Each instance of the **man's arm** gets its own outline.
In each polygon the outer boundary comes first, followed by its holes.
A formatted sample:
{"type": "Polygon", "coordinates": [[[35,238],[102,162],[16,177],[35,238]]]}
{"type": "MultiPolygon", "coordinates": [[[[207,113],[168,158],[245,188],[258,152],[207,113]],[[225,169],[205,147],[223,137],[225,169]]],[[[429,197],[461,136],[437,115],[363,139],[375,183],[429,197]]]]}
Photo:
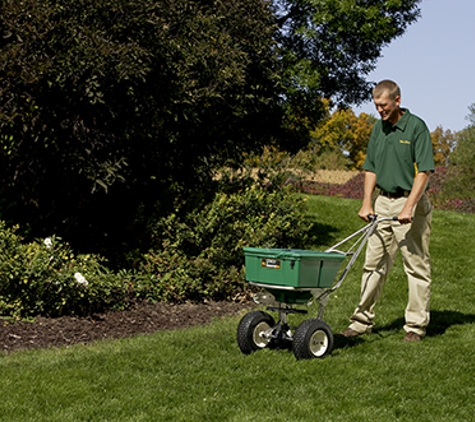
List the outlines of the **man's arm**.
{"type": "Polygon", "coordinates": [[[412,220],[414,207],[415,207],[424,193],[428,184],[431,172],[422,172],[418,173],[414,181],[412,189],[410,194],[403,209],[399,215],[398,219],[401,224],[409,224],[412,220]]]}
{"type": "Polygon", "coordinates": [[[368,171],[365,172],[364,187],[364,194],[362,206],[358,214],[358,216],[364,220],[364,221],[369,222],[370,220],[369,216],[375,215],[372,202],[373,193],[375,189],[377,180],[376,174],[368,171]]]}

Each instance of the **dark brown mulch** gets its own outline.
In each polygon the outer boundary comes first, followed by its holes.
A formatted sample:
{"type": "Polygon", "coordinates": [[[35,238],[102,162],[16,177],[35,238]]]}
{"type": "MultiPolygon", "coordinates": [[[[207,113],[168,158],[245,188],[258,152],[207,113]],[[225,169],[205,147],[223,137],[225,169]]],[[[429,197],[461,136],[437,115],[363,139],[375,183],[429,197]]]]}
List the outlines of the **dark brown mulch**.
{"type": "Polygon", "coordinates": [[[65,317],[53,318],[37,317],[33,322],[0,320],[0,351],[6,353],[22,349],[34,349],[63,346],[67,346],[78,343],[86,344],[101,339],[114,339],[155,332],[162,330],[181,329],[209,323],[215,318],[230,315],[236,315],[242,310],[248,310],[256,305],[252,301],[247,301],[242,303],[232,302],[216,302],[176,304],[158,303],[143,303],[135,305],[132,309],[121,311],[112,311],[89,317],[65,317]]]}

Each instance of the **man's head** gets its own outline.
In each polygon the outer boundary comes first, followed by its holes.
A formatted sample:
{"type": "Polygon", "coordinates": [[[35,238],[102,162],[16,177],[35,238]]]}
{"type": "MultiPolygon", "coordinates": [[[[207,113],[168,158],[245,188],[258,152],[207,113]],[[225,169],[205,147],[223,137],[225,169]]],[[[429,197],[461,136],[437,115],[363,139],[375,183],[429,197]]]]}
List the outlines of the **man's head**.
{"type": "Polygon", "coordinates": [[[399,86],[394,82],[390,80],[383,80],[376,85],[373,90],[373,100],[376,108],[381,117],[382,120],[395,124],[399,120],[403,113],[404,112],[400,109],[401,99],[401,94],[399,86]]]}

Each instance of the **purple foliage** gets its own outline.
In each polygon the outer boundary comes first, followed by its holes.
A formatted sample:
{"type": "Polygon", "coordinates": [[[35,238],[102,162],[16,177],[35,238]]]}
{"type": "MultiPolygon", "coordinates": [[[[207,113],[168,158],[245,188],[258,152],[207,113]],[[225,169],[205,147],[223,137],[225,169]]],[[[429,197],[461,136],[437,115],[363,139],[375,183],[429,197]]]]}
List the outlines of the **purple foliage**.
{"type": "Polygon", "coordinates": [[[441,192],[443,183],[447,173],[447,167],[441,166],[437,166],[435,172],[431,175],[428,192],[429,197],[434,201],[438,196],[441,192]]]}
{"type": "Polygon", "coordinates": [[[320,195],[329,196],[329,192],[335,187],[339,185],[333,184],[320,182],[310,181],[304,181],[299,184],[298,188],[301,192],[314,195],[320,195]]]}
{"type": "Polygon", "coordinates": [[[345,183],[340,185],[337,185],[331,189],[330,188],[329,195],[331,196],[335,196],[352,199],[363,199],[364,177],[364,173],[362,172],[355,176],[345,183]]]}
{"type": "MultiPolygon", "coordinates": [[[[364,177],[364,172],[361,172],[344,184],[335,184],[307,181],[301,182],[298,187],[299,191],[309,194],[331,196],[335,196],[352,199],[363,199],[364,177]]],[[[475,213],[475,198],[468,198],[462,199],[458,198],[445,200],[441,200],[440,196],[444,180],[447,174],[447,167],[439,166],[431,177],[428,193],[436,208],[443,210],[448,210],[469,213],[475,213]]]]}
{"type": "Polygon", "coordinates": [[[438,209],[445,210],[455,211],[467,213],[475,213],[475,198],[463,198],[465,199],[457,198],[449,199],[443,202],[437,206],[438,209]]]}

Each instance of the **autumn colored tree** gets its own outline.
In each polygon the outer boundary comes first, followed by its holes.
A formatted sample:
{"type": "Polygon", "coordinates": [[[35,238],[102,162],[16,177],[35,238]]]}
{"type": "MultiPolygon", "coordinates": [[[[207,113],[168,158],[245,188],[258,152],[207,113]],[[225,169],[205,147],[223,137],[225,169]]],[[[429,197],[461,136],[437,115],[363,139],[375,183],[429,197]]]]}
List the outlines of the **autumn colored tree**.
{"type": "Polygon", "coordinates": [[[442,126],[437,126],[435,130],[431,133],[432,143],[434,151],[434,160],[436,166],[446,166],[448,163],[449,157],[455,146],[456,145],[457,133],[453,132],[450,130],[444,130],[442,126]]]}
{"type": "Polygon", "coordinates": [[[330,151],[340,153],[348,158],[350,169],[361,170],[366,156],[366,149],[373,125],[376,120],[374,116],[362,113],[358,116],[349,108],[338,109],[325,119],[311,132],[316,144],[320,147],[322,151],[330,151]]]}

